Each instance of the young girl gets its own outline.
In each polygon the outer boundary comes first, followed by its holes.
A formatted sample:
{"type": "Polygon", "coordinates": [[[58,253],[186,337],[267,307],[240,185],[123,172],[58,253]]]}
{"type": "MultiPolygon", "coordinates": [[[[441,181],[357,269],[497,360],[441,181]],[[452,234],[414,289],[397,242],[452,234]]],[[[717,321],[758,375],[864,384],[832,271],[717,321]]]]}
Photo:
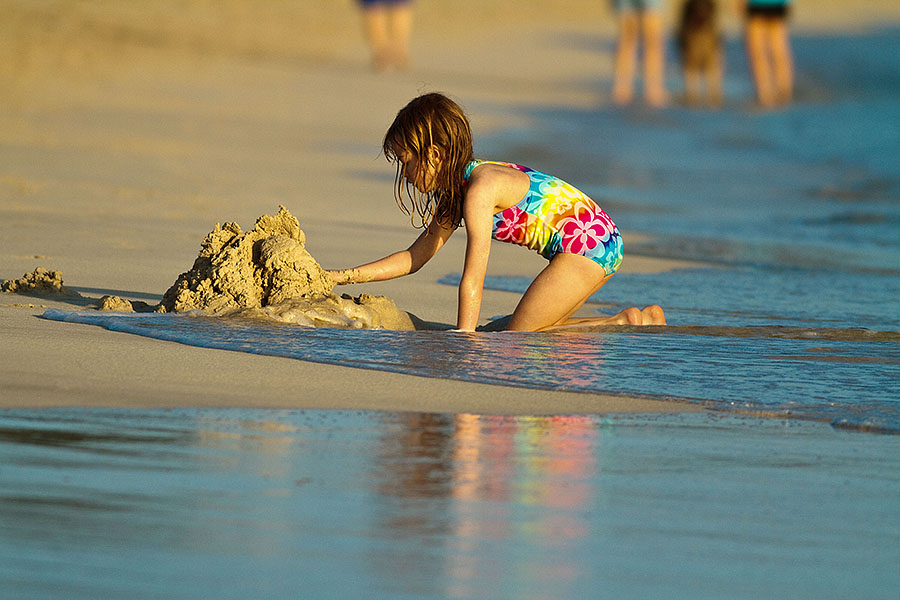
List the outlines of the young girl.
{"type": "Polygon", "coordinates": [[[622,241],[618,229],[605,212],[588,197],[559,179],[519,165],[473,159],[472,140],[468,120],[457,103],[440,94],[430,93],[414,99],[400,111],[383,139],[384,156],[397,164],[395,199],[405,213],[418,218],[424,231],[409,248],[353,269],[329,271],[336,285],[388,280],[416,272],[433,257],[464,220],[467,236],[464,270],[458,292],[457,330],[474,331],[478,323],[491,238],[532,248],[551,261],[529,287],[505,327],[510,330],[546,330],[574,324],[665,324],[663,309],[655,305],[639,310],[633,306],[612,317],[574,319],[570,317],[610,279],[622,261],[622,241]]]}

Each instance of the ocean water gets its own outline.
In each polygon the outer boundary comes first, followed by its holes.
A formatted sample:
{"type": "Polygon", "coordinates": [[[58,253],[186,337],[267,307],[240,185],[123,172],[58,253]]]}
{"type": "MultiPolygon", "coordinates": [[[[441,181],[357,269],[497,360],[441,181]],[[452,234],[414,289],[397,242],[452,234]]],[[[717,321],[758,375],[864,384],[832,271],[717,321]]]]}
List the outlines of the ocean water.
{"type": "Polygon", "coordinates": [[[515,417],[413,413],[218,409],[141,410],[125,409],[0,410],[0,574],[5,598],[129,599],[170,598],[697,598],[895,599],[900,579],[900,436],[857,435],[816,423],[721,415],[515,417]]]}
{"type": "Polygon", "coordinates": [[[900,400],[896,391],[900,370],[900,335],[885,341],[869,341],[869,331],[773,327],[704,328],[700,327],[640,328],[612,328],[602,333],[491,333],[457,334],[440,331],[406,332],[308,328],[193,315],[163,314],[119,314],[90,311],[48,310],[43,318],[85,324],[191,345],[433,377],[543,389],[603,393],[697,402],[715,409],[770,413],[833,422],[836,426],[882,432],[900,432],[900,400]]]}
{"type": "MultiPolygon", "coordinates": [[[[659,303],[667,310],[669,329],[621,329],[592,334],[540,335],[486,334],[463,336],[433,332],[369,332],[307,329],[186,316],[118,315],[50,310],[44,318],[94,325],[188,344],[430,376],[522,386],[697,401],[720,410],[758,411],[826,421],[842,427],[885,432],[900,432],[900,159],[900,72],[896,70],[900,33],[889,31],[851,40],[804,38],[797,41],[798,102],[786,110],[758,113],[736,98],[716,112],[674,107],[664,111],[595,109],[591,110],[533,109],[534,127],[499,133],[479,143],[479,154],[520,162],[554,172],[581,187],[606,207],[625,234],[627,256],[645,254],[693,260],[708,266],[657,274],[618,274],[593,298],[597,311],[608,314],[633,305],[659,303]],[[567,139],[567,144],[549,146],[544,139],[567,139]],[[629,243],[632,230],[647,234],[629,243]]],[[[530,280],[491,273],[485,287],[523,293],[530,280]]],[[[732,68],[725,90],[739,89],[743,71],[732,68]]],[[[439,281],[454,286],[460,277],[450,272],[439,281]]]]}

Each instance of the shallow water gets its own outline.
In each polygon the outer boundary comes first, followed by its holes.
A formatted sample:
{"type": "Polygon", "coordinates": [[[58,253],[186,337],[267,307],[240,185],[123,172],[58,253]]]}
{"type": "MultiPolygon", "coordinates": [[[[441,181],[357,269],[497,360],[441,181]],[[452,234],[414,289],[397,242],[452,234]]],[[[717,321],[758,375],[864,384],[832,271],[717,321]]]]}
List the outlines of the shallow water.
{"type": "Polygon", "coordinates": [[[834,339],[817,335],[839,331],[789,328],[740,328],[740,332],[757,334],[737,336],[733,329],[697,328],[610,329],[602,333],[567,333],[563,334],[497,333],[455,334],[437,331],[405,332],[309,328],[200,316],[169,314],[117,314],[80,311],[49,310],[42,315],[48,319],[96,325],[112,330],[198,346],[426,376],[544,389],[617,394],[699,402],[721,410],[763,411],[829,421],[841,426],[875,431],[900,432],[900,400],[896,389],[900,374],[900,334],[891,341],[869,341],[865,333],[845,330],[847,336],[834,339]]]}
{"type": "Polygon", "coordinates": [[[900,437],[841,433],[821,424],[712,415],[604,417],[496,417],[472,415],[337,411],[56,409],[0,411],[0,573],[4,597],[17,598],[593,598],[894,598],[900,579],[900,437]]]}

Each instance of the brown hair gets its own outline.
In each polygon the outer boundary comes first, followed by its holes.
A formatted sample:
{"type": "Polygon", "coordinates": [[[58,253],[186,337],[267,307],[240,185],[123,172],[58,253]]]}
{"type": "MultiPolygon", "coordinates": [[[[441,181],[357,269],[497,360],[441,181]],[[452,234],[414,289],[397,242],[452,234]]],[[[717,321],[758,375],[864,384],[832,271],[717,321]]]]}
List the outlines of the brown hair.
{"type": "Polygon", "coordinates": [[[466,167],[473,157],[472,140],[468,120],[460,106],[440,93],[430,93],[415,98],[399,111],[383,140],[383,153],[388,160],[397,164],[394,194],[398,205],[416,227],[427,228],[434,219],[442,226],[458,228],[462,220],[462,208],[465,184],[464,176],[466,167]],[[399,156],[405,151],[413,155],[416,159],[420,169],[429,162],[428,149],[432,144],[441,150],[442,158],[439,171],[435,174],[435,189],[425,194],[419,193],[411,182],[404,178],[404,166],[399,156]],[[409,199],[411,206],[407,207],[405,198],[409,199]],[[414,223],[417,216],[421,224],[414,223]]]}

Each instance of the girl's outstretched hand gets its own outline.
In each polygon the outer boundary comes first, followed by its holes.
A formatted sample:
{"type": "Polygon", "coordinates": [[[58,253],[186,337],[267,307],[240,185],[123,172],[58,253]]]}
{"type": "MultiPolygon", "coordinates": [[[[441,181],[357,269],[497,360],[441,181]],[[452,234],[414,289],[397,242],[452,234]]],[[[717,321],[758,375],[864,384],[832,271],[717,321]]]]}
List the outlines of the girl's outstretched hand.
{"type": "Polygon", "coordinates": [[[331,278],[335,285],[341,285],[354,283],[353,274],[354,269],[347,269],[345,270],[327,270],[325,271],[331,278]]]}

